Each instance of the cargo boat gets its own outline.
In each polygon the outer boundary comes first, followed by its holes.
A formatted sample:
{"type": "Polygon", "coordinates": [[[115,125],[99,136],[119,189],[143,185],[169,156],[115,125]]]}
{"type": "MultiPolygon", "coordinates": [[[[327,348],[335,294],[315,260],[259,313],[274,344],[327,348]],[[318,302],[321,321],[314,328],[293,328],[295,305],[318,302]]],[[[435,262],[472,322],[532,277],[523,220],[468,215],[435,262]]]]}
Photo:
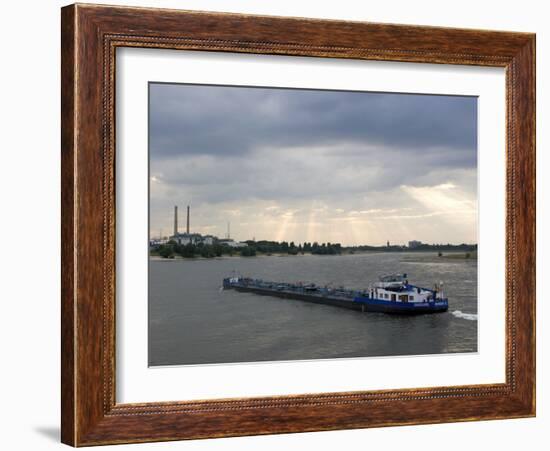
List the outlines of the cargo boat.
{"type": "Polygon", "coordinates": [[[381,277],[367,289],[360,290],[348,289],[342,287],[336,288],[327,286],[322,287],[312,283],[284,283],[239,276],[223,278],[223,289],[234,289],[238,291],[298,300],[314,303],[334,306],[366,312],[378,312],[398,314],[420,314],[444,312],[448,310],[448,299],[444,296],[442,283],[435,285],[433,289],[425,288],[410,284],[407,278],[407,274],[394,274],[381,277]]]}

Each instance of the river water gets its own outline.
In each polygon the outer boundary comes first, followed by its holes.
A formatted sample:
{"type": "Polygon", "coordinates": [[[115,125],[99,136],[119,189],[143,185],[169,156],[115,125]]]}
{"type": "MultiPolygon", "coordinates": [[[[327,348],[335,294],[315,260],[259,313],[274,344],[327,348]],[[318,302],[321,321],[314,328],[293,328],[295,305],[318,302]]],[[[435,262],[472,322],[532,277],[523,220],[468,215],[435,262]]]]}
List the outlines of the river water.
{"type": "Polygon", "coordinates": [[[149,366],[169,365],[296,360],[473,352],[477,351],[477,262],[473,260],[447,260],[420,253],[366,253],[340,256],[285,256],[229,257],[214,259],[151,260],[149,267],[149,366]],[[444,281],[445,292],[449,299],[448,313],[414,316],[402,316],[377,313],[366,313],[293,300],[220,289],[223,278],[235,274],[268,280],[295,282],[299,281],[364,289],[380,275],[397,272],[407,273],[410,283],[431,288],[435,282],[444,281]]]}

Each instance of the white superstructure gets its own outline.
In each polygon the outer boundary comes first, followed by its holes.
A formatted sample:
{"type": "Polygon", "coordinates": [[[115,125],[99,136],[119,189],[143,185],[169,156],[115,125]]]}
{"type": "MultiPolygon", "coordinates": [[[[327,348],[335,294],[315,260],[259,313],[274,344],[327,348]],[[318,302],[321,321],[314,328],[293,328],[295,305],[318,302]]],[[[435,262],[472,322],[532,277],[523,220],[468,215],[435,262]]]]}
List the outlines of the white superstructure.
{"type": "Polygon", "coordinates": [[[433,290],[412,285],[409,284],[406,274],[393,274],[381,277],[378,282],[373,283],[369,288],[369,292],[372,299],[375,299],[398,302],[428,302],[444,298],[442,287],[442,283],[435,285],[433,290]]]}

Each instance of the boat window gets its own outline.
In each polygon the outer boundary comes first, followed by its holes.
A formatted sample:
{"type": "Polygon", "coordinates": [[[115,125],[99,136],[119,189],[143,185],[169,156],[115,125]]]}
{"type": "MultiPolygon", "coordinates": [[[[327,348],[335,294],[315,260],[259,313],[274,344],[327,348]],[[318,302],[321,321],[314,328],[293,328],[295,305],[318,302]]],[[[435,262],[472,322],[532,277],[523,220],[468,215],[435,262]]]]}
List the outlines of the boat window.
{"type": "Polygon", "coordinates": [[[397,274],[390,274],[392,275],[388,275],[379,277],[379,280],[382,282],[401,282],[405,279],[405,275],[397,274]]]}
{"type": "Polygon", "coordinates": [[[409,300],[412,301],[414,300],[414,296],[409,296],[409,300]]]}

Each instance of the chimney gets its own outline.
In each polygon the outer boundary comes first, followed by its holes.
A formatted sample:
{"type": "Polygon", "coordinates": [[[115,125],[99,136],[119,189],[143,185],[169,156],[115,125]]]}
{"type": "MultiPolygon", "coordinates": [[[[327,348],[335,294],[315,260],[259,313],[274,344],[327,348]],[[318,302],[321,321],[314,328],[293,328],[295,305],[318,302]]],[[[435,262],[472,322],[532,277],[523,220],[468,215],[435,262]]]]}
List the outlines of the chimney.
{"type": "Polygon", "coordinates": [[[187,220],[186,229],[188,235],[190,232],[190,207],[188,204],[187,209],[187,220]]]}
{"type": "Polygon", "coordinates": [[[178,207],[176,206],[174,206],[174,236],[177,235],[178,231],[178,207]]]}

